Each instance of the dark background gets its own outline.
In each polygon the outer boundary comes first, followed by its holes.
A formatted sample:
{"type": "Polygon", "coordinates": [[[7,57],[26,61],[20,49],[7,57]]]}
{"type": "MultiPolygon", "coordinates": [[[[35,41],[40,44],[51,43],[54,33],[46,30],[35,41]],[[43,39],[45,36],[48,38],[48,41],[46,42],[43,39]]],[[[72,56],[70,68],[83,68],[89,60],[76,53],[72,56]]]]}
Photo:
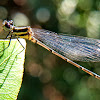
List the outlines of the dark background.
{"type": "MultiPolygon", "coordinates": [[[[25,68],[23,80],[21,88],[18,96],[18,100],[100,100],[100,81],[89,75],[72,65],[66,62],[60,58],[52,54],[48,51],[41,47],[27,40],[27,45],[25,61],[25,68]]],[[[100,38],[100,1],[98,0],[0,0],[0,26],[2,25],[2,21],[5,19],[10,20],[12,19],[15,23],[16,26],[26,26],[31,25],[29,26],[33,27],[41,28],[53,31],[58,33],[62,33],[74,35],[83,36],[94,38],[100,38]]],[[[100,76],[100,63],[96,63],[76,62],[79,64],[99,74],[100,76]]],[[[0,31],[2,31],[2,27],[1,26],[0,31]]]]}

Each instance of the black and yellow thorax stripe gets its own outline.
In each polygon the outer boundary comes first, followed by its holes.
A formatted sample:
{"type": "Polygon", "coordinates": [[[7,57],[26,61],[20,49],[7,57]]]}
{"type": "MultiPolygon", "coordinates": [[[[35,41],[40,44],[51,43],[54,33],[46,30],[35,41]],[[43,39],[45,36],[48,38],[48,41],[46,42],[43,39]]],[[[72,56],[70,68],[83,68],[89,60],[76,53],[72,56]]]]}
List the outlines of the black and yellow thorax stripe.
{"type": "Polygon", "coordinates": [[[22,38],[26,39],[31,40],[32,35],[31,37],[32,34],[32,31],[30,30],[32,30],[30,26],[18,27],[14,26],[12,22],[13,21],[6,22],[8,21],[4,21],[3,26],[5,31],[6,30],[10,30],[8,31],[12,33],[12,35],[17,36],[21,38],[22,38]]]}

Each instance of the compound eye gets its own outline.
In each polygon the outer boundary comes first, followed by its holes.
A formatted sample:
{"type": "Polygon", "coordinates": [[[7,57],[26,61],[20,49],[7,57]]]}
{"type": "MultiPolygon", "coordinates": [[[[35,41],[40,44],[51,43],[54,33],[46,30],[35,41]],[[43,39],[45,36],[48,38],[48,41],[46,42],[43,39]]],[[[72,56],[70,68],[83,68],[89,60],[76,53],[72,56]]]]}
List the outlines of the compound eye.
{"type": "Polygon", "coordinates": [[[14,23],[11,19],[9,22],[10,25],[14,25],[14,23]]]}

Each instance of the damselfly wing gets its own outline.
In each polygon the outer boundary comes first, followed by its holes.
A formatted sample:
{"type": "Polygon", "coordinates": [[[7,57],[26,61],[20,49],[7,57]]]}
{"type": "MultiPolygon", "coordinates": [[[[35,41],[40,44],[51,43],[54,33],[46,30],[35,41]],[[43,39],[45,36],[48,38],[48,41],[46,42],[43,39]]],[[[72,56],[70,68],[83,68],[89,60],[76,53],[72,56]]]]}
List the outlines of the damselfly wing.
{"type": "Polygon", "coordinates": [[[41,29],[35,29],[33,28],[32,30],[34,34],[33,34],[32,38],[34,38],[35,36],[35,38],[43,43],[54,50],[55,51],[64,56],[72,60],[78,61],[93,62],[99,62],[100,60],[100,40],[96,39],[87,38],[75,36],[63,35],[58,35],[57,33],[53,33],[53,32],[41,29]]]}

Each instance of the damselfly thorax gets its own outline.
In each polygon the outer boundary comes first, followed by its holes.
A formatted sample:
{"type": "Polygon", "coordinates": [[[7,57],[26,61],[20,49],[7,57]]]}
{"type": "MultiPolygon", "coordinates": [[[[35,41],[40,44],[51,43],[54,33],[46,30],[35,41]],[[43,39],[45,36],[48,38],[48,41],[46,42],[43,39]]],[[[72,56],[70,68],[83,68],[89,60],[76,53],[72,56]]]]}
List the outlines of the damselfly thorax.
{"type": "Polygon", "coordinates": [[[9,35],[18,37],[27,39],[32,41],[33,42],[38,44],[51,52],[56,55],[60,57],[66,61],[77,67],[81,69],[87,73],[95,77],[96,78],[100,79],[100,76],[93,72],[74,62],[73,63],[74,59],[76,61],[95,62],[100,62],[100,40],[96,39],[94,39],[83,37],[67,35],[58,35],[57,33],[50,31],[42,29],[31,28],[30,26],[22,27],[17,27],[13,25],[13,21],[12,20],[8,21],[5,20],[3,23],[3,25],[4,29],[9,31],[9,35]]]}

